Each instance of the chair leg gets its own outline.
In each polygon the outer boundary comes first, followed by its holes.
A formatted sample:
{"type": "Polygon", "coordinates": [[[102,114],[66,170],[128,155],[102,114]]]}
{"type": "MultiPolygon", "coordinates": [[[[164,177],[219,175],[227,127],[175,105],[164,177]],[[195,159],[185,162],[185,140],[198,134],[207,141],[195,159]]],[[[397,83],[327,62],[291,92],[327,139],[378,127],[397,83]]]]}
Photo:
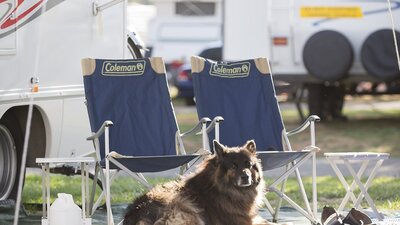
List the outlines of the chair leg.
{"type": "Polygon", "coordinates": [[[108,170],[106,170],[105,178],[105,189],[106,187],[105,194],[106,200],[107,218],[107,224],[110,225],[114,225],[113,218],[112,214],[111,203],[110,182],[110,171],[108,170]]]}
{"type": "MultiPolygon", "coordinates": [[[[96,202],[93,204],[92,209],[93,214],[94,212],[99,206],[101,202],[105,197],[106,193],[105,193],[106,191],[104,185],[105,185],[103,181],[103,189],[104,188],[101,193],[96,202]]],[[[111,175],[110,182],[110,184],[112,184],[114,180],[117,176],[118,174],[118,170],[111,175]]],[[[101,170],[100,168],[99,172],[102,178],[101,180],[104,181],[105,180],[105,176],[102,168],[101,170]]]]}
{"type": "Polygon", "coordinates": [[[309,214],[313,214],[311,210],[311,208],[308,200],[307,195],[305,191],[304,185],[302,180],[301,177],[300,173],[298,169],[296,169],[295,172],[297,180],[300,190],[300,192],[303,198],[303,200],[306,206],[306,208],[309,213],[309,214]]]}
{"type": "Polygon", "coordinates": [[[264,196],[263,201],[264,204],[268,211],[269,211],[271,215],[272,217],[275,213],[275,212],[271,204],[268,200],[266,196],[264,196]]]}
{"type": "MultiPolygon", "coordinates": [[[[287,166],[286,168],[286,172],[285,172],[276,180],[269,186],[269,189],[274,192],[282,199],[286,201],[299,212],[307,218],[314,224],[318,223],[315,218],[315,214],[309,212],[311,211],[309,204],[308,207],[308,211],[307,211],[302,208],[285,194],[284,191],[278,190],[278,189],[274,187],[276,186],[282,182],[286,181],[288,175],[296,171],[299,167],[303,165],[305,161],[307,161],[312,156],[311,154],[304,157],[292,165],[291,167],[287,166]]],[[[277,212],[274,213],[277,215],[277,212]]],[[[307,199],[307,197],[304,198],[307,199]]],[[[274,219],[276,219],[275,216],[274,219]]]]}
{"type": "MultiPolygon", "coordinates": [[[[88,203],[89,207],[88,205],[89,210],[88,215],[93,215],[93,214],[95,210],[93,210],[94,201],[95,195],[97,184],[98,177],[100,168],[100,164],[99,166],[98,163],[96,163],[94,175],[93,181],[91,195],[90,193],[90,198],[88,203]]],[[[103,186],[102,188],[104,188],[103,186]]]]}
{"type": "Polygon", "coordinates": [[[317,216],[318,203],[317,198],[318,200],[317,192],[317,177],[316,160],[316,154],[314,151],[312,154],[312,198],[313,214],[314,218],[317,218],[317,216]]]}
{"type": "MultiPolygon", "coordinates": [[[[282,205],[283,199],[284,198],[280,197],[279,198],[277,205],[275,209],[275,212],[273,216],[273,222],[277,222],[278,218],[279,211],[282,205]]],[[[285,189],[287,181],[287,177],[286,177],[281,184],[281,187],[280,192],[283,193],[285,192],[285,189]]],[[[286,166],[286,170],[290,169],[289,168],[289,166],[286,166]]]]}
{"type": "Polygon", "coordinates": [[[112,159],[114,158],[109,158],[109,160],[123,171],[138,181],[148,189],[151,189],[152,187],[141,173],[137,173],[133,172],[126,167],[122,164],[116,160],[112,159]]]}

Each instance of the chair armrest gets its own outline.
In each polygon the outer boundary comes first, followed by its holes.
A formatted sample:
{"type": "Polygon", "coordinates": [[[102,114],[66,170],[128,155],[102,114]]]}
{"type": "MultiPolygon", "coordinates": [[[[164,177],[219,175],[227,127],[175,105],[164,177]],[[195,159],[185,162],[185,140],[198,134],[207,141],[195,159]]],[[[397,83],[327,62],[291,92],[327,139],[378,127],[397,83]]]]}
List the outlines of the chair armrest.
{"type": "Polygon", "coordinates": [[[205,124],[212,121],[211,120],[211,119],[207,117],[204,117],[200,119],[197,125],[196,125],[188,131],[181,134],[180,136],[183,137],[191,134],[194,133],[197,135],[197,134],[201,133],[202,128],[203,124],[205,124]]]}
{"type": "MultiPolygon", "coordinates": [[[[209,145],[209,141],[207,133],[211,132],[215,127],[216,138],[217,136],[219,141],[219,122],[223,121],[224,120],[221,116],[217,116],[212,120],[206,117],[201,118],[199,122],[195,127],[188,131],[179,135],[181,136],[179,137],[183,137],[193,133],[195,133],[195,135],[202,135],[202,149],[206,151],[206,152],[210,152],[209,145]],[[207,122],[211,122],[211,124],[207,127],[207,122]]],[[[178,139],[179,146],[179,150],[181,154],[186,152],[183,147],[182,139],[178,139]]]]}
{"type": "Polygon", "coordinates": [[[224,120],[224,118],[220,116],[218,116],[214,117],[214,118],[210,124],[206,129],[207,134],[208,133],[214,129],[216,125],[220,122],[223,122],[224,120]]]}
{"type": "Polygon", "coordinates": [[[307,146],[301,150],[304,150],[314,152],[319,152],[320,150],[320,148],[316,146],[307,146]]]}
{"type": "Polygon", "coordinates": [[[310,126],[311,123],[318,122],[320,121],[320,119],[319,117],[315,115],[310,115],[312,116],[309,116],[303,124],[293,130],[287,132],[287,136],[289,136],[299,133],[303,131],[309,126],[310,126]]]}
{"type": "Polygon", "coordinates": [[[94,140],[99,138],[104,132],[106,127],[109,127],[113,125],[113,122],[108,120],[104,122],[98,131],[91,136],[85,139],[88,140],[94,140]]]}

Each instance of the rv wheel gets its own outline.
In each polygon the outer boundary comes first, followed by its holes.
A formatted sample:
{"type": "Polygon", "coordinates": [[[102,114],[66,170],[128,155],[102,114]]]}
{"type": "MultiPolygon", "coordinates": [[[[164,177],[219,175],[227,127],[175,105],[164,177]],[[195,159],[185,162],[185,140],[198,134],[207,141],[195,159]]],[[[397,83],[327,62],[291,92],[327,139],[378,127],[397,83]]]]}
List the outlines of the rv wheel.
{"type": "MultiPolygon", "coordinates": [[[[361,60],[364,67],[370,75],[380,80],[385,81],[389,81],[400,78],[400,73],[398,69],[397,59],[394,46],[393,35],[392,30],[386,29],[382,29],[370,34],[363,44],[361,50],[361,60]]],[[[396,31],[396,36],[400,38],[400,32],[396,31]]],[[[397,40],[397,44],[400,45],[400,40],[397,40]]]]}
{"type": "Polygon", "coordinates": [[[16,199],[18,187],[18,179],[19,175],[20,167],[19,163],[21,159],[20,152],[22,145],[22,133],[19,128],[18,123],[14,117],[10,113],[0,120],[0,200],[12,199],[16,199]]]}
{"type": "Polygon", "coordinates": [[[303,61],[308,73],[322,81],[337,81],[346,77],[353,62],[353,50],[351,45],[347,38],[342,34],[336,31],[328,30],[324,30],[316,33],[309,38],[305,44],[303,51],[303,61]]]}

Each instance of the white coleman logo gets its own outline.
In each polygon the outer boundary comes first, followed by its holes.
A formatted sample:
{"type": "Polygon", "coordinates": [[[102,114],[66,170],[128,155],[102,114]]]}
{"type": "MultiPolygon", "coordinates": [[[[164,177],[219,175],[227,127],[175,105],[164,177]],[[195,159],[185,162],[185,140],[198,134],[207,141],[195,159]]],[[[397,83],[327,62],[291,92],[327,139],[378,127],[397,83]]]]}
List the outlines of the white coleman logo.
{"type": "Polygon", "coordinates": [[[134,76],[141,75],[144,73],[145,67],[146,62],[144,60],[141,60],[137,61],[104,61],[103,64],[102,71],[102,75],[109,76],[134,76]]]}
{"type": "Polygon", "coordinates": [[[242,62],[244,63],[240,63],[226,64],[227,65],[221,64],[213,64],[210,69],[210,75],[223,77],[234,78],[241,77],[245,77],[249,75],[250,69],[250,63],[248,62],[242,62]]]}

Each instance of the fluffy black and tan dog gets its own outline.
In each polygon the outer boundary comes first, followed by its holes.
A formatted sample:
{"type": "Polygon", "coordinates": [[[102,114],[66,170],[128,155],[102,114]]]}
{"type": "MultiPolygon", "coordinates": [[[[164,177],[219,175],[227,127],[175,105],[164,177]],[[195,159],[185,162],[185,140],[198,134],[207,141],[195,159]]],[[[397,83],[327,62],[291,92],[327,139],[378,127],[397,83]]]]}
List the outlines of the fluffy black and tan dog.
{"type": "Polygon", "coordinates": [[[256,146],[254,141],[248,141],[244,146],[229,148],[214,141],[215,154],[202,162],[196,173],[180,180],[171,182],[157,186],[144,195],[138,198],[129,206],[124,219],[124,225],[240,225],[271,224],[266,221],[261,219],[257,216],[258,212],[258,206],[264,193],[264,184],[261,166],[256,156],[256,146]]]}

